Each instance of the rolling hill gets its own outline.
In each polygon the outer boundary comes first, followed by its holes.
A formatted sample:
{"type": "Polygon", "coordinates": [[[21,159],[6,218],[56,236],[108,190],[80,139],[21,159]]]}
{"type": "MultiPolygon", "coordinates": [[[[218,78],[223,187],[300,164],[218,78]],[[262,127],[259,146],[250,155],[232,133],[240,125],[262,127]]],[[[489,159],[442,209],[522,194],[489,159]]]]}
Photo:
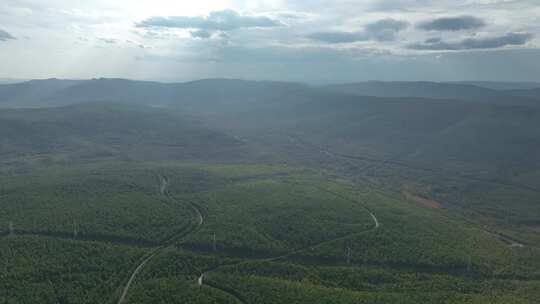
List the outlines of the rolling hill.
{"type": "Polygon", "coordinates": [[[118,158],[139,159],[186,159],[211,160],[228,159],[236,153],[242,154],[242,143],[223,133],[215,130],[209,130],[192,118],[169,113],[163,110],[135,105],[93,102],[62,107],[33,109],[9,109],[0,111],[0,153],[4,162],[23,158],[80,159],[118,158]]]}
{"type": "MultiPolygon", "coordinates": [[[[148,142],[180,141],[180,137],[201,131],[175,132],[175,128],[186,128],[184,121],[188,114],[196,117],[210,129],[234,132],[266,133],[278,130],[340,153],[383,158],[394,158],[437,166],[472,171],[489,169],[490,174],[502,170],[538,168],[539,160],[535,151],[540,151],[539,107],[540,103],[530,99],[522,99],[494,90],[464,84],[373,82],[317,88],[295,83],[265,82],[217,79],[171,84],[113,79],[96,79],[85,81],[74,81],[52,79],[0,86],[0,104],[14,104],[15,99],[23,106],[80,105],[59,108],[28,111],[16,110],[2,112],[4,142],[26,141],[28,147],[47,142],[53,137],[58,146],[76,142],[76,137],[92,138],[92,143],[105,143],[110,148],[115,140],[132,142],[139,135],[149,137],[148,142]],[[139,105],[167,108],[163,113],[139,105]],[[359,96],[355,94],[397,96],[401,97],[381,97],[359,96]],[[174,111],[181,119],[170,116],[174,111]],[[528,152],[530,157],[519,157],[528,152]],[[132,110],[128,104],[136,104],[132,110]],[[71,132],[78,132],[75,138],[71,132]]],[[[519,90],[512,93],[534,96],[535,90],[519,90]]]]}
{"type": "MultiPolygon", "coordinates": [[[[379,168],[369,170],[347,169],[348,174],[391,183],[396,190],[406,184],[419,182],[428,189],[440,187],[443,179],[457,177],[460,196],[481,195],[497,185],[509,185],[515,191],[529,191],[530,195],[522,196],[516,204],[519,215],[507,215],[503,217],[531,221],[530,212],[536,210],[535,200],[540,166],[540,109],[533,99],[521,99],[496,90],[461,84],[415,83],[367,83],[328,88],[315,87],[294,83],[216,79],[170,84],[112,79],[96,79],[84,81],[71,81],[50,79],[0,87],[3,94],[0,104],[11,104],[16,95],[26,105],[39,105],[46,108],[2,110],[0,116],[3,160],[38,159],[51,161],[66,159],[193,159],[218,161],[236,159],[281,160],[302,163],[308,166],[328,164],[331,169],[342,168],[346,160],[358,163],[355,167],[379,168]],[[347,90],[363,88],[397,97],[361,96],[347,90]],[[476,184],[474,192],[465,186],[472,182],[476,184]],[[492,96],[501,102],[488,101],[485,96],[492,96]],[[413,94],[432,97],[404,97],[413,94]],[[430,179],[424,178],[425,174],[438,176],[430,179]]],[[[491,198],[498,206],[496,212],[499,216],[505,202],[491,198]]],[[[446,198],[451,191],[445,188],[442,192],[446,198]]],[[[463,199],[451,198],[461,204],[463,199]]]]}

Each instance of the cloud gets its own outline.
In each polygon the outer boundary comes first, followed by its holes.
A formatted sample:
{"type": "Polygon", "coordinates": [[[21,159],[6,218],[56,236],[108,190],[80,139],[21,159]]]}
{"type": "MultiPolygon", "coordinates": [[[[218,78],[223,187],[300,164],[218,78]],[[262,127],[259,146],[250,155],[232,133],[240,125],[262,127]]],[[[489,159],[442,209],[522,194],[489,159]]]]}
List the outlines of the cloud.
{"type": "Polygon", "coordinates": [[[406,29],[408,26],[408,22],[389,18],[388,19],[384,19],[371,23],[367,24],[365,27],[366,30],[370,32],[377,32],[389,30],[396,31],[400,31],[406,29]]]}
{"type": "Polygon", "coordinates": [[[12,36],[12,35],[5,31],[0,29],[0,42],[3,41],[12,40],[16,39],[16,38],[12,36]]]}
{"type": "Polygon", "coordinates": [[[306,18],[306,14],[297,13],[289,12],[286,12],[278,14],[279,17],[284,19],[299,20],[304,19],[306,18]]]}
{"type": "Polygon", "coordinates": [[[532,33],[509,33],[500,36],[481,38],[469,38],[454,42],[447,42],[437,38],[432,38],[427,40],[423,43],[417,43],[408,45],[408,49],[421,50],[435,50],[439,51],[444,50],[458,50],[481,49],[489,49],[498,48],[510,45],[524,45],[534,37],[532,33]]]}
{"type": "Polygon", "coordinates": [[[434,38],[429,38],[425,40],[425,43],[428,44],[440,43],[442,40],[442,38],[438,37],[432,37],[434,38]]]}
{"type": "Polygon", "coordinates": [[[422,22],[417,25],[417,28],[428,31],[455,31],[477,29],[486,26],[486,24],[484,20],[480,18],[472,16],[458,16],[456,17],[449,17],[439,18],[427,21],[422,22]]]}
{"type": "Polygon", "coordinates": [[[148,45],[144,44],[139,42],[128,39],[124,41],[126,42],[125,43],[136,46],[137,47],[143,49],[152,49],[155,47],[148,45]]]}
{"type": "Polygon", "coordinates": [[[115,44],[119,42],[117,39],[112,38],[108,38],[98,37],[97,40],[98,40],[105,43],[110,44],[115,44]]]}
{"type": "Polygon", "coordinates": [[[263,28],[278,27],[284,25],[278,21],[265,16],[260,16],[242,15],[233,10],[223,10],[221,11],[213,11],[207,16],[197,16],[193,17],[187,16],[176,16],[164,17],[156,16],[148,18],[136,24],[137,27],[142,28],[169,28],[196,29],[210,31],[227,31],[244,28],[263,28]]]}
{"type": "Polygon", "coordinates": [[[366,41],[371,38],[364,32],[353,32],[331,31],[326,32],[318,32],[312,33],[306,36],[308,39],[329,43],[349,43],[361,41],[366,41]]]}
{"type": "Polygon", "coordinates": [[[212,37],[212,33],[211,31],[203,30],[197,30],[195,31],[191,31],[190,33],[193,38],[207,39],[212,37]]]}
{"type": "Polygon", "coordinates": [[[225,39],[225,40],[230,38],[230,37],[227,33],[223,32],[222,32],[217,36],[221,39],[225,39]]]}
{"type": "Polygon", "coordinates": [[[369,35],[371,37],[375,40],[380,41],[391,41],[395,40],[397,33],[401,31],[406,29],[409,25],[409,23],[405,21],[397,20],[388,18],[390,19],[383,19],[366,25],[365,30],[369,35]]]}
{"type": "Polygon", "coordinates": [[[307,35],[306,37],[313,40],[329,43],[348,43],[373,40],[378,41],[394,41],[398,32],[402,31],[408,27],[408,22],[392,19],[384,19],[365,25],[364,30],[352,32],[338,31],[316,32],[307,35]]]}

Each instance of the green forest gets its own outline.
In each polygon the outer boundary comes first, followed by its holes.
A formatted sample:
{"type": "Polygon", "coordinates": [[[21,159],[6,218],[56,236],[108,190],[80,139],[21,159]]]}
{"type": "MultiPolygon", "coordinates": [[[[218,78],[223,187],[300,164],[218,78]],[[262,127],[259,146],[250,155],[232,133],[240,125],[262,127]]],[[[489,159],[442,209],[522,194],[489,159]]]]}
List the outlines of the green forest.
{"type": "Polygon", "coordinates": [[[281,165],[203,164],[179,162],[148,162],[132,163],[110,162],[97,165],[57,166],[25,172],[12,171],[2,176],[0,221],[3,227],[0,241],[1,303],[118,303],[127,285],[124,303],[331,303],[534,303],[540,296],[540,248],[532,242],[522,246],[513,246],[497,235],[459,214],[445,209],[427,208],[398,193],[387,192],[331,175],[328,171],[281,165]]]}

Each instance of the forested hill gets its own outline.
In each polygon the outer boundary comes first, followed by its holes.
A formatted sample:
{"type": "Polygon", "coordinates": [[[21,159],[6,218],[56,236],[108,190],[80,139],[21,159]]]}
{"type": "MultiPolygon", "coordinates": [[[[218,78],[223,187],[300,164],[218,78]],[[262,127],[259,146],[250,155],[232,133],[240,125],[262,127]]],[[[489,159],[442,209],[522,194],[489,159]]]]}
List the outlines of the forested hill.
{"type": "Polygon", "coordinates": [[[210,130],[193,118],[178,114],[171,114],[164,110],[142,106],[97,102],[53,108],[29,109],[8,109],[0,111],[0,154],[5,162],[11,159],[71,159],[94,159],[98,158],[127,159],[177,159],[200,160],[231,160],[233,156],[242,157],[243,148],[241,142],[217,130],[210,130]]]}
{"type": "MultiPolygon", "coordinates": [[[[0,86],[0,105],[15,107],[42,107],[68,105],[55,109],[4,111],[0,114],[4,142],[38,145],[41,141],[50,144],[49,137],[55,136],[55,142],[83,145],[89,137],[95,143],[106,143],[104,150],[110,150],[112,144],[121,145],[135,138],[135,134],[149,139],[141,142],[180,141],[181,137],[215,147],[228,147],[232,140],[223,134],[222,129],[232,133],[257,132],[262,135],[278,130],[339,153],[358,156],[399,159],[440,167],[507,174],[516,170],[530,170],[538,167],[540,151],[540,100],[522,98],[508,95],[507,91],[499,91],[467,84],[403,82],[374,82],[321,88],[295,83],[214,79],[172,84],[114,79],[70,80],[48,79],[0,86]],[[186,129],[185,119],[190,115],[202,123],[197,128],[186,129]],[[382,92],[386,95],[401,95],[395,98],[362,96],[382,92]],[[416,95],[436,96],[430,98],[405,96],[416,95]],[[167,108],[164,110],[152,109],[145,106],[167,108]],[[201,135],[202,124],[208,134],[201,135]]],[[[513,93],[534,96],[534,90],[512,90],[513,93]]]]}

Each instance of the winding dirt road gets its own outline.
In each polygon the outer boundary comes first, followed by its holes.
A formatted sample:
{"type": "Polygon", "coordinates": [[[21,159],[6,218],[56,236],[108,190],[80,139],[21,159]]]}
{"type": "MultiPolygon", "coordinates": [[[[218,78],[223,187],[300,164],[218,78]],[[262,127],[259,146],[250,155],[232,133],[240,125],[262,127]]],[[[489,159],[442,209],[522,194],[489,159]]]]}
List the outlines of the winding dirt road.
{"type": "MultiPolygon", "coordinates": [[[[341,240],[343,240],[359,234],[368,232],[374,230],[379,229],[381,225],[375,214],[370,211],[367,207],[363,207],[368,213],[373,221],[373,227],[362,231],[356,232],[340,237],[329,240],[324,241],[294,250],[286,254],[274,257],[267,258],[255,260],[244,261],[234,264],[221,265],[208,269],[201,274],[197,279],[197,284],[200,286],[205,285],[204,281],[205,277],[211,273],[218,271],[221,267],[226,266],[235,266],[250,262],[257,261],[262,261],[271,262],[284,259],[303,252],[308,250],[312,250],[322,246],[326,244],[341,240]]],[[[329,190],[317,187],[317,188],[326,192],[334,195],[343,199],[353,202],[357,204],[358,202],[329,190]]],[[[227,291],[215,286],[210,286],[220,290],[236,298],[240,302],[245,303],[241,299],[227,291]]]]}
{"type": "Polygon", "coordinates": [[[120,298],[119,299],[118,304],[124,303],[128,292],[131,285],[137,275],[147,262],[153,258],[157,253],[157,250],[156,250],[141,262],[132,273],[129,279],[124,288],[120,298]]]}
{"type": "MultiPolygon", "coordinates": [[[[274,257],[261,259],[258,261],[266,261],[270,262],[285,259],[305,251],[314,249],[329,243],[345,239],[361,233],[365,233],[380,228],[380,223],[376,216],[366,207],[364,207],[373,221],[373,227],[366,230],[345,235],[341,237],[328,240],[293,250],[286,254],[274,257]]],[[[139,273],[149,261],[153,258],[162,250],[169,245],[163,245],[156,248],[145,258],[136,267],[131,274],[122,292],[117,304],[124,304],[131,286],[139,273]]],[[[205,270],[197,279],[197,284],[200,286],[206,285],[219,290],[231,296],[241,303],[246,303],[233,293],[229,291],[213,285],[205,284],[204,280],[207,275],[218,270],[225,265],[221,265],[205,270]]],[[[183,238],[197,231],[204,223],[204,216],[198,206],[191,202],[187,202],[190,208],[197,219],[195,227],[184,234],[179,236],[183,238]]],[[[160,183],[159,193],[168,199],[172,199],[168,190],[170,181],[165,176],[160,176],[161,184],[160,183]]],[[[358,204],[358,202],[340,194],[323,188],[317,187],[318,189],[326,192],[345,200],[358,204]]],[[[243,261],[236,264],[230,264],[226,266],[240,265],[254,260],[249,261],[243,261]]],[[[168,242],[172,244],[178,237],[172,237],[168,242]]]]}
{"type": "MultiPolygon", "coordinates": [[[[139,265],[135,268],[126,284],[123,289],[123,291],[117,303],[118,304],[122,304],[126,302],[127,295],[132,284],[138,274],[149,261],[154,257],[162,250],[171,245],[179,238],[184,238],[191,234],[199,229],[204,222],[204,218],[202,213],[199,209],[194,203],[188,202],[189,207],[196,216],[197,220],[195,227],[185,233],[183,233],[179,236],[170,238],[167,242],[168,244],[163,245],[154,249],[147,257],[143,259],[139,265]]],[[[159,193],[167,199],[170,200],[174,200],[170,195],[168,188],[170,183],[167,177],[163,176],[160,176],[161,183],[159,189],[159,193]]]]}

